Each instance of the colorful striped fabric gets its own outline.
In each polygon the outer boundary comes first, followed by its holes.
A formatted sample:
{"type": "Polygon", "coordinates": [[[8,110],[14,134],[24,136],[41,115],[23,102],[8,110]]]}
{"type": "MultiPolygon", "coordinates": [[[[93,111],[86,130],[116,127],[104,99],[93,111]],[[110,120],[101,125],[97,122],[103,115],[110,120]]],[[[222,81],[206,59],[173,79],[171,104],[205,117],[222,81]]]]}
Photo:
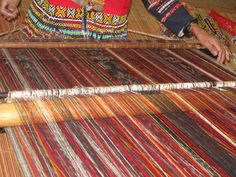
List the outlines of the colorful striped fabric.
{"type": "Polygon", "coordinates": [[[147,49],[6,49],[0,49],[0,92],[6,92],[16,90],[43,89],[50,89],[71,88],[76,86],[85,87],[111,86],[137,84],[175,83],[197,82],[232,81],[236,81],[236,74],[218,65],[213,61],[207,59],[205,55],[196,50],[187,50],[177,49],[173,50],[147,49]]]}
{"type": "Polygon", "coordinates": [[[12,141],[25,176],[116,176],[236,176],[234,168],[236,164],[235,137],[236,99],[235,89],[223,91],[215,90],[197,90],[138,95],[140,94],[98,96],[87,98],[69,98],[62,100],[43,100],[32,102],[17,102],[16,105],[23,120],[29,123],[37,122],[38,118],[48,124],[35,124],[31,126],[6,129],[12,141]],[[56,123],[51,120],[67,120],[72,120],[70,121],[56,123]],[[33,114],[28,110],[34,110],[33,114]]]}
{"type": "MultiPolygon", "coordinates": [[[[236,92],[235,87],[220,88],[208,88],[182,89],[157,92],[125,93],[87,96],[71,96],[60,98],[24,100],[11,100],[16,107],[25,125],[6,129],[8,135],[13,145],[22,171],[25,176],[235,176],[236,156],[236,129],[235,125],[236,117],[236,92]]],[[[2,93],[16,90],[53,89],[78,87],[117,86],[135,84],[141,84],[202,82],[235,81],[236,74],[218,65],[198,50],[122,49],[1,49],[0,55],[0,89],[2,93]]]]}

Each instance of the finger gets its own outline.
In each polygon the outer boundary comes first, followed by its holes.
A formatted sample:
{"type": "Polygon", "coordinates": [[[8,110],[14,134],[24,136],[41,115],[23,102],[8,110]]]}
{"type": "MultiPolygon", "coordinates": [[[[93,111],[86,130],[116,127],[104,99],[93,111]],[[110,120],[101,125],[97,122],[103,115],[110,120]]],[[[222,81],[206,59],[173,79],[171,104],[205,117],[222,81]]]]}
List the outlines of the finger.
{"type": "Polygon", "coordinates": [[[18,15],[18,10],[17,10],[12,13],[4,15],[5,19],[9,21],[10,20],[14,20],[18,15]]]}
{"type": "Polygon", "coordinates": [[[7,11],[7,4],[4,0],[1,4],[0,2],[0,13],[4,16],[8,16],[9,15],[7,11]]]}
{"type": "Polygon", "coordinates": [[[2,10],[4,11],[0,11],[0,12],[4,17],[9,18],[13,18],[17,15],[15,13],[9,12],[6,10],[2,10]]]}
{"type": "Polygon", "coordinates": [[[11,16],[5,16],[5,20],[9,21],[15,18],[11,16]]]}
{"type": "Polygon", "coordinates": [[[219,50],[218,52],[217,61],[218,62],[222,64],[223,62],[222,63],[223,50],[219,50]]]}
{"type": "Polygon", "coordinates": [[[14,5],[8,5],[8,4],[3,2],[3,3],[0,4],[1,5],[0,8],[0,12],[4,17],[9,18],[15,18],[17,16],[18,12],[18,10],[16,6],[14,5]]]}
{"type": "Polygon", "coordinates": [[[8,7],[8,10],[11,12],[15,12],[17,9],[18,8],[14,5],[10,4],[8,7]]]}
{"type": "Polygon", "coordinates": [[[12,17],[15,18],[17,17],[19,12],[18,13],[18,9],[14,9],[16,10],[12,11],[12,17]]]}
{"type": "Polygon", "coordinates": [[[222,64],[225,63],[226,56],[226,52],[225,47],[222,46],[221,42],[217,39],[213,40],[212,39],[211,43],[216,49],[218,53],[217,61],[222,64]]]}
{"type": "Polygon", "coordinates": [[[230,62],[232,54],[232,53],[228,47],[226,49],[226,58],[228,62],[230,62]]]}
{"type": "Polygon", "coordinates": [[[15,17],[7,17],[9,18],[5,18],[5,20],[9,21],[9,22],[15,19],[15,17]]]}
{"type": "Polygon", "coordinates": [[[6,2],[5,4],[4,1],[0,3],[0,11],[4,10],[6,6],[6,2]]]}
{"type": "Polygon", "coordinates": [[[221,59],[221,63],[224,64],[225,64],[226,60],[226,51],[227,50],[223,49],[221,59]]]}
{"type": "Polygon", "coordinates": [[[210,43],[208,43],[204,45],[206,46],[213,56],[217,56],[218,55],[218,51],[216,47],[210,43]]]}

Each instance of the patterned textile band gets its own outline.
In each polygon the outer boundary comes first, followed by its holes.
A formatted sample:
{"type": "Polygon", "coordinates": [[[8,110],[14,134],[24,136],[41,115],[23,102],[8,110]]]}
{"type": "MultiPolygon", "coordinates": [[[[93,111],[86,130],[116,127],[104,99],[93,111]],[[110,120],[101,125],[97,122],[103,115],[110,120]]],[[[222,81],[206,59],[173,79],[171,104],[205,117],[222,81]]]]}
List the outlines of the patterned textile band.
{"type": "Polygon", "coordinates": [[[70,89],[76,87],[106,87],[124,85],[148,85],[176,83],[196,83],[207,82],[211,83],[232,81],[236,81],[236,74],[221,66],[219,66],[206,55],[197,50],[177,49],[119,49],[88,49],[90,48],[82,49],[75,48],[73,49],[66,48],[56,49],[58,48],[48,49],[0,49],[0,92],[4,92],[28,90],[35,90],[70,89]]]}
{"type": "Polygon", "coordinates": [[[72,37],[73,38],[81,38],[85,39],[88,38],[101,39],[120,38],[127,37],[127,15],[120,16],[99,12],[88,11],[84,8],[69,8],[50,4],[48,0],[34,0],[30,7],[28,11],[28,17],[26,21],[26,27],[23,32],[26,34],[26,38],[59,38],[63,39],[72,37]]]}

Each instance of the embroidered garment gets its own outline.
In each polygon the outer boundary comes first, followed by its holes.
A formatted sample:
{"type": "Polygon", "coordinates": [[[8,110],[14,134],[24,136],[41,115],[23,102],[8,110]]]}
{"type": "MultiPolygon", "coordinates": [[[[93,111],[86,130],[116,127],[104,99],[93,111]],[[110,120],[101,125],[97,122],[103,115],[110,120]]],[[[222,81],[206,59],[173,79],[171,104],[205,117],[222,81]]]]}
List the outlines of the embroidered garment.
{"type": "Polygon", "coordinates": [[[99,39],[120,38],[127,36],[127,14],[121,15],[111,14],[103,12],[88,11],[86,8],[82,8],[77,4],[70,1],[67,1],[71,3],[62,3],[63,6],[61,6],[57,3],[51,3],[51,1],[45,0],[33,0],[33,1],[28,11],[28,18],[26,22],[26,27],[25,32],[28,38],[34,38],[41,37],[46,38],[54,36],[63,38],[67,37],[80,38],[92,38],[99,39]]]}
{"type": "Polygon", "coordinates": [[[151,14],[152,14],[161,22],[173,33],[179,37],[183,37],[184,35],[183,31],[186,26],[193,20],[193,17],[191,16],[190,15],[184,7],[183,3],[182,3],[177,0],[142,0],[145,6],[151,14]]]}
{"type": "MultiPolygon", "coordinates": [[[[95,39],[110,39],[127,37],[127,19],[131,3],[131,0],[100,0],[96,1],[74,0],[63,1],[53,0],[33,0],[28,12],[28,17],[26,21],[26,27],[24,32],[28,38],[39,38],[37,37],[46,38],[51,37],[60,38],[82,38],[86,39],[90,38],[95,39]]],[[[192,19],[192,18],[183,6],[183,4],[176,0],[154,1],[143,0],[145,7],[160,21],[175,34],[182,38],[183,34],[183,30],[192,19]]]]}

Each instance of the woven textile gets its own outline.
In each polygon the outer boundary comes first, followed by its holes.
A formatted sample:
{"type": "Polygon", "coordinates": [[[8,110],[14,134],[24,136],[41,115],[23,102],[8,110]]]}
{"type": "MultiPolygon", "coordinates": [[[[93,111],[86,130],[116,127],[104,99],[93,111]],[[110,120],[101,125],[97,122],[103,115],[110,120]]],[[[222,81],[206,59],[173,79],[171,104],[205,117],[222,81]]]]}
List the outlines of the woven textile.
{"type": "Polygon", "coordinates": [[[1,49],[0,56],[0,66],[1,70],[0,79],[0,92],[6,92],[16,90],[43,89],[50,89],[71,88],[77,86],[84,87],[111,86],[137,84],[174,83],[196,82],[233,81],[236,79],[236,74],[229,71],[207,59],[205,55],[196,50],[175,50],[143,49],[56,49],[1,49]]]}
{"type": "Polygon", "coordinates": [[[56,101],[25,102],[18,105],[18,109],[24,119],[28,118],[30,122],[34,119],[29,112],[29,108],[37,111],[33,114],[45,120],[48,124],[37,124],[32,126],[8,130],[8,133],[18,149],[18,157],[22,165],[24,174],[33,174],[37,176],[51,176],[55,175],[62,176],[155,176],[161,175],[186,176],[202,175],[207,176],[229,175],[235,176],[236,155],[235,146],[235,91],[228,91],[222,92],[215,90],[202,90],[188,92],[139,95],[108,95],[103,97],[77,98],[56,101]],[[57,123],[50,123],[51,118],[60,119],[80,119],[77,121],[72,121],[57,123]]]}
{"type": "MultiPolygon", "coordinates": [[[[24,100],[11,100],[17,109],[23,122],[28,125],[5,129],[14,147],[21,169],[25,176],[235,176],[236,156],[235,146],[236,134],[235,122],[236,114],[236,100],[235,87],[219,89],[215,88],[189,89],[156,92],[124,93],[86,96],[70,96],[62,98],[51,98],[24,100]]],[[[52,89],[71,88],[76,86],[83,87],[114,86],[136,84],[175,83],[198,82],[235,81],[236,75],[211,61],[203,54],[196,50],[121,49],[8,49],[1,49],[0,82],[1,93],[18,90],[52,89]]]]}

